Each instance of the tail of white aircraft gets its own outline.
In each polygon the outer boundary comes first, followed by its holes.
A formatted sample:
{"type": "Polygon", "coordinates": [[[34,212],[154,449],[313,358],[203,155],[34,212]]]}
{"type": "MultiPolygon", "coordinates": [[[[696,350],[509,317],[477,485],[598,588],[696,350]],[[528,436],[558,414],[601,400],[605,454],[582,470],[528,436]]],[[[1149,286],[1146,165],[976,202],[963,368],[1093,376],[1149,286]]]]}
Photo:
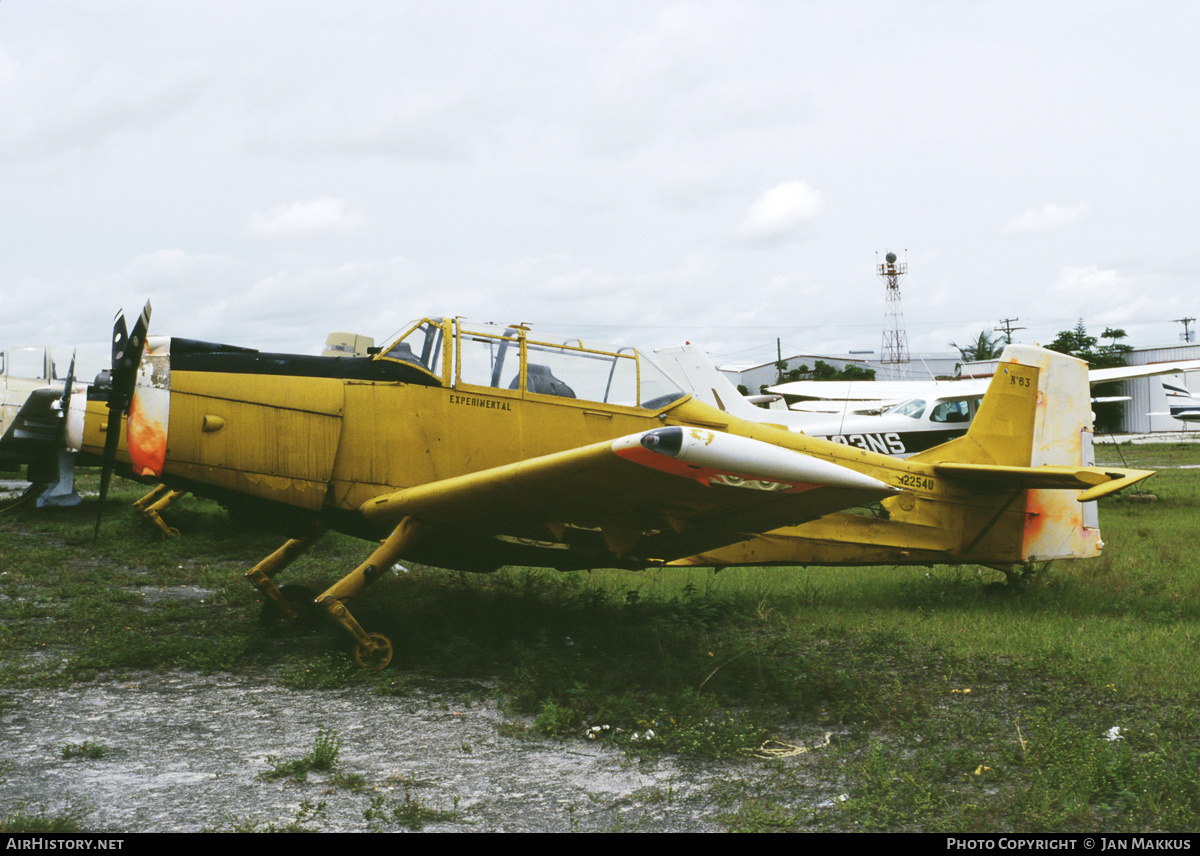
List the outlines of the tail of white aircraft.
{"type": "Polygon", "coordinates": [[[733,416],[750,421],[768,421],[763,410],[750,403],[712,362],[701,347],[687,344],[655,350],[655,357],[660,366],[682,387],[699,400],[733,416]]]}
{"type": "Polygon", "coordinates": [[[1188,388],[1180,384],[1163,381],[1162,386],[1168,402],[1169,408],[1168,412],[1150,412],[1148,416],[1168,416],[1186,422],[1200,422],[1200,401],[1195,398],[1188,388]]]}

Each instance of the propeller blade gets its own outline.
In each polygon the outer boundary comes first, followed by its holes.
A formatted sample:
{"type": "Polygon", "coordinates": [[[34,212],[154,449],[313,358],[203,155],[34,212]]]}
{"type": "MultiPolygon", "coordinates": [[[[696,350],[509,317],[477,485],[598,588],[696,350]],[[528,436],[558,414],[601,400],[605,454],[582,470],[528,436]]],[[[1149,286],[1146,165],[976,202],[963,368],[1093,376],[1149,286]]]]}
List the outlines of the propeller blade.
{"type": "Polygon", "coordinates": [[[73,351],[68,373],[65,381],[64,392],[60,412],[65,416],[69,408],[69,404],[74,380],[77,351],[73,351]]]}
{"type": "Polygon", "coordinates": [[[100,493],[94,535],[94,543],[98,538],[108,488],[115,462],[122,418],[127,412],[131,402],[137,378],[137,370],[140,363],[151,313],[151,305],[148,300],[131,334],[127,330],[123,313],[118,314],[114,327],[113,336],[111,385],[108,403],[109,410],[101,473],[100,493]]]}

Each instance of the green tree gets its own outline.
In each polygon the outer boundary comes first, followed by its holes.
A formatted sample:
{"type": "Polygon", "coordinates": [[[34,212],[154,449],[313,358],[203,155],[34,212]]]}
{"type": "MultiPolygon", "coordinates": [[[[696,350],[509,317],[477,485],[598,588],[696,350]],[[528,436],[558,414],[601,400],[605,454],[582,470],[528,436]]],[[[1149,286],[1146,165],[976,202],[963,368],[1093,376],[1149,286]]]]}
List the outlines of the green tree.
{"type": "Polygon", "coordinates": [[[873,381],[876,374],[875,369],[863,368],[854,364],[847,364],[841,371],[836,379],[873,381]]]}
{"type": "Polygon", "coordinates": [[[963,362],[968,362],[988,360],[998,358],[1002,353],[1004,345],[1002,336],[998,335],[994,337],[990,335],[988,331],[985,329],[980,331],[976,340],[965,346],[960,346],[951,341],[950,346],[959,351],[963,362]]]}
{"type": "MultiPolygon", "coordinates": [[[[817,360],[812,369],[806,364],[801,364],[796,368],[780,372],[778,383],[784,383],[805,380],[860,380],[869,381],[875,379],[876,373],[874,369],[864,368],[852,363],[847,364],[843,369],[837,369],[822,360],[817,360]]],[[[785,362],[776,366],[787,366],[785,362]]]]}
{"type": "MultiPolygon", "coordinates": [[[[1118,342],[1126,337],[1126,332],[1119,328],[1105,328],[1102,338],[1111,340],[1109,345],[1100,345],[1096,337],[1088,335],[1084,322],[1081,318],[1072,330],[1061,331],[1053,342],[1046,346],[1050,350],[1070,355],[1086,361],[1091,368],[1109,368],[1125,365],[1128,353],[1134,350],[1131,346],[1118,342]]],[[[1096,419],[1096,430],[1110,432],[1118,429],[1121,425],[1124,409],[1123,402],[1096,403],[1093,407],[1096,419]]],[[[1116,396],[1121,394],[1123,383],[1100,384],[1091,391],[1094,397],[1116,396]]]]}
{"type": "Polygon", "coordinates": [[[1046,346],[1050,350],[1070,355],[1086,361],[1093,368],[1106,368],[1126,365],[1126,355],[1133,350],[1131,346],[1120,343],[1118,340],[1126,338],[1126,332],[1122,329],[1105,328],[1101,338],[1110,339],[1109,345],[1098,345],[1099,341],[1096,337],[1088,335],[1084,322],[1081,318],[1072,330],[1060,331],[1053,342],[1046,346]]]}

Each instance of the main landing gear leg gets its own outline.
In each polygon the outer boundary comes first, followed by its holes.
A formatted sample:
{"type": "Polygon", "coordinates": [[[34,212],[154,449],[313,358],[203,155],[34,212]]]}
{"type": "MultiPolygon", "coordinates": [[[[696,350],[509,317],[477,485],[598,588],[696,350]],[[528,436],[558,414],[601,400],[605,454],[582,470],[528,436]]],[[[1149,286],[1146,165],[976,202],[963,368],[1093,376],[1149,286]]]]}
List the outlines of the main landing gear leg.
{"type": "Polygon", "coordinates": [[[355,596],[398,561],[420,535],[421,529],[418,523],[411,518],[405,518],[390,536],[356,569],[316,598],[317,603],[325,607],[331,617],[352,636],[356,644],[354,656],[360,666],[372,671],[386,668],[393,655],[392,642],[381,633],[367,633],[354,618],[344,604],[344,600],[355,596]]]}
{"type": "Polygon", "coordinates": [[[291,539],[273,553],[253,567],[246,575],[250,582],[264,594],[278,609],[287,621],[294,623],[300,616],[296,607],[273,582],[272,578],[287,567],[304,553],[326,530],[322,529],[310,537],[298,539],[291,539]]]}
{"type": "Polygon", "coordinates": [[[159,527],[162,532],[162,538],[180,535],[180,531],[168,525],[161,517],[159,512],[165,509],[187,492],[180,490],[172,490],[164,484],[160,484],[150,492],[134,503],[134,507],[140,512],[145,519],[149,520],[159,527]]]}

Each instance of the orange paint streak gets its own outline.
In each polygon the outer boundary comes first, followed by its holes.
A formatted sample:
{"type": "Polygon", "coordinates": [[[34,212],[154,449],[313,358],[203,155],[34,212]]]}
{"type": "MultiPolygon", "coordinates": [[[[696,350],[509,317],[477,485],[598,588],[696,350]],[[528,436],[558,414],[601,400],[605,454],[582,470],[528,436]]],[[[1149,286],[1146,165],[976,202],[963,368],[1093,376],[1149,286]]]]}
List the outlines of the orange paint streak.
{"type": "MultiPolygon", "coordinates": [[[[711,486],[712,479],[721,476],[731,476],[752,481],[761,480],[756,477],[743,475],[735,472],[693,465],[637,445],[637,447],[613,450],[618,457],[669,474],[694,480],[705,486],[711,486]]],[[[781,492],[790,493],[801,493],[812,489],[817,486],[787,481],[777,482],[789,486],[781,492]]]]}
{"type": "Polygon", "coordinates": [[[165,463],[167,433],[161,421],[150,419],[145,412],[139,396],[135,395],[131,404],[127,426],[127,443],[135,474],[160,476],[165,463]]]}

